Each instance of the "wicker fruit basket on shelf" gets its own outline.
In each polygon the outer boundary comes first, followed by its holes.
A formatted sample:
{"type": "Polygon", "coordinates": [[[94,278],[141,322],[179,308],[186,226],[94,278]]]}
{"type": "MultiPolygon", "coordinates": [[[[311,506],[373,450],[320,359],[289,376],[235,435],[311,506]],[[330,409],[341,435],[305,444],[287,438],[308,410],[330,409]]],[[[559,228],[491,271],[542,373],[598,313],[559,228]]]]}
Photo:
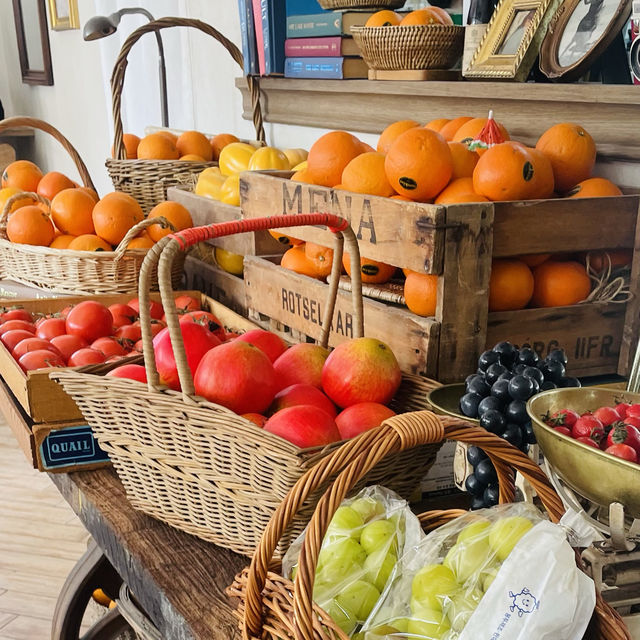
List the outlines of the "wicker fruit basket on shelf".
{"type": "MultiPolygon", "coordinates": [[[[174,160],[149,160],[127,159],[123,138],[123,128],[121,110],[123,89],[129,53],[134,44],[147,33],[154,32],[173,27],[189,27],[197,29],[212,37],[220,43],[239,66],[243,68],[243,56],[238,47],[212,26],[199,20],[174,17],[165,17],[148,23],[133,31],[124,43],[116,61],[111,79],[112,102],[114,125],[114,158],[106,159],[106,166],[115,189],[129,194],[137,200],[146,214],[158,203],[167,199],[167,189],[178,184],[194,184],[200,172],[206,168],[217,165],[217,162],[198,162],[174,160]]],[[[257,140],[264,142],[264,133],[260,103],[259,86],[252,76],[246,77],[252,104],[253,118],[257,140]]]]}
{"type": "MultiPolygon", "coordinates": [[[[229,410],[195,396],[193,379],[186,362],[185,351],[172,298],[169,275],[174,257],[195,243],[235,233],[306,224],[322,224],[330,227],[336,235],[333,270],[340,272],[344,238],[352,260],[360,261],[355,235],[344,219],[328,214],[310,214],[295,217],[285,216],[215,224],[178,233],[163,239],[149,252],[141,271],[139,292],[147,387],[135,382],[60,371],[51,374],[75,400],[94,431],[100,444],[108,453],[134,507],[187,532],[243,554],[252,555],[273,512],[304,472],[333,451],[340,450],[340,442],[323,448],[302,449],[260,428],[229,410]],[[153,350],[147,305],[149,271],[158,259],[161,293],[178,368],[182,394],[160,387],[153,350]]],[[[437,447],[425,446],[386,460],[367,481],[383,484],[408,497],[433,465],[437,447]]],[[[405,376],[395,401],[395,411],[409,411],[427,407],[426,393],[438,383],[416,376],[405,376]]],[[[303,529],[323,488],[318,491],[297,515],[283,538],[289,542],[303,529]]],[[[358,271],[353,283],[354,336],[363,335],[362,302],[358,271]]],[[[338,277],[334,277],[324,314],[322,344],[326,346],[337,292],[338,277]]]]}
{"type": "MultiPolygon", "coordinates": [[[[495,435],[456,418],[437,416],[427,410],[391,417],[376,429],[365,433],[343,445],[339,453],[325,458],[301,477],[271,518],[249,567],[237,576],[227,593],[240,599],[237,614],[244,639],[277,640],[307,638],[318,640],[345,640],[349,638],[324,611],[313,602],[315,571],[321,545],[331,519],[345,497],[353,492],[363,477],[387,458],[416,447],[440,445],[447,439],[479,446],[485,451],[495,465],[499,480],[501,504],[514,501],[513,469],[517,470],[532,483],[551,521],[558,522],[564,512],[563,504],[541,469],[517,449],[495,435]],[[300,552],[296,581],[292,582],[279,574],[279,564],[273,554],[279,540],[300,507],[318,488],[329,475],[336,478],[318,503],[310,523],[300,552]]],[[[586,637],[599,640],[633,640],[620,617],[597,593],[595,611],[586,637]]],[[[429,531],[465,513],[456,509],[425,512],[419,516],[423,529],[429,531]]]]}
{"type": "Polygon", "coordinates": [[[416,25],[373,27],[357,26],[351,27],[351,32],[364,60],[371,70],[411,70],[450,69],[455,65],[462,55],[464,43],[464,26],[432,24],[430,25],[416,25]]]}
{"type": "Polygon", "coordinates": [[[393,9],[398,9],[404,6],[406,0],[318,0],[319,5],[326,10],[353,9],[366,9],[370,10],[393,9]]]}

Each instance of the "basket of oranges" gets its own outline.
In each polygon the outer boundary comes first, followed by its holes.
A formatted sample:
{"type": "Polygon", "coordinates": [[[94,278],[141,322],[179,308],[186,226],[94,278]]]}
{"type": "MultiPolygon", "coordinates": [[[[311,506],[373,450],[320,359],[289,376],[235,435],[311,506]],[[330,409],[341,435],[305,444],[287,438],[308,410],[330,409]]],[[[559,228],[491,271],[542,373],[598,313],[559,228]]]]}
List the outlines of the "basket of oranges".
{"type": "Polygon", "coordinates": [[[447,12],[439,7],[427,7],[410,12],[403,17],[393,11],[388,10],[380,11],[371,16],[365,25],[360,27],[352,27],[351,32],[365,62],[372,70],[406,70],[451,69],[462,56],[464,41],[464,27],[455,25],[447,12]]]}
{"type": "MultiPolygon", "coordinates": [[[[128,61],[127,57],[134,44],[147,33],[178,26],[196,28],[219,41],[238,65],[243,68],[243,57],[240,49],[212,26],[198,20],[173,17],[166,17],[148,23],[134,31],[126,40],[116,61],[111,80],[114,133],[113,158],[107,159],[106,166],[115,189],[133,195],[146,213],[160,202],[167,199],[167,189],[178,184],[195,184],[198,175],[205,169],[214,165],[214,149],[206,136],[196,131],[185,132],[180,138],[169,132],[161,131],[145,136],[137,145],[137,137],[123,133],[121,110],[122,94],[128,61]]],[[[246,77],[253,108],[253,118],[257,140],[264,141],[264,136],[258,86],[252,77],[246,77]]]]}

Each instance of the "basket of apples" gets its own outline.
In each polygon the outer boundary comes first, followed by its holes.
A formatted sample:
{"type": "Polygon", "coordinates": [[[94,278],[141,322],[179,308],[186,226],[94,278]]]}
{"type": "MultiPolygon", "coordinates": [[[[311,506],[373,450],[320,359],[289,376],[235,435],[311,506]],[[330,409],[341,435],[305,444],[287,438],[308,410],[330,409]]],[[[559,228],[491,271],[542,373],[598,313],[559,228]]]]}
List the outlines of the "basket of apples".
{"type": "MultiPolygon", "coordinates": [[[[102,446],[108,451],[133,506],[174,526],[239,553],[252,554],[271,515],[297,481],[312,466],[340,447],[341,442],[378,425],[396,413],[428,407],[427,393],[436,383],[420,376],[403,375],[390,348],[381,341],[364,336],[361,289],[358,271],[353,280],[354,338],[336,346],[330,353],[327,347],[345,243],[353,260],[359,261],[357,241],[346,220],[329,214],[296,215],[217,224],[183,231],[161,240],[147,255],[140,274],[140,312],[147,385],[124,379],[106,379],[75,372],[52,373],[77,403],[102,446]],[[181,323],[174,307],[170,275],[174,260],[196,243],[221,236],[304,224],[327,225],[336,235],[332,285],[324,311],[323,334],[319,345],[299,344],[289,348],[278,335],[262,330],[252,331],[214,346],[198,337],[198,331],[181,323]],[[156,267],[166,315],[169,350],[154,350],[148,306],[150,275],[156,267]]],[[[425,445],[386,459],[366,481],[385,486],[408,498],[434,462],[438,447],[425,445]]],[[[300,532],[312,514],[319,492],[298,514],[285,536],[285,543],[300,532]]]]}

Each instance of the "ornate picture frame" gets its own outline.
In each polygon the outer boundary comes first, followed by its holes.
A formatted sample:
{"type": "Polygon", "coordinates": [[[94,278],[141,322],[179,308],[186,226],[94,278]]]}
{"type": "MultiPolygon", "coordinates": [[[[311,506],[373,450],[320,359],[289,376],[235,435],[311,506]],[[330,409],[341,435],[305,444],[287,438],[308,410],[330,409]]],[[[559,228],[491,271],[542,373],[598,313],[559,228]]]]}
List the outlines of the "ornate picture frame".
{"type": "Polygon", "coordinates": [[[48,0],[51,28],[56,31],[74,29],[79,29],[80,25],[77,0],[48,0]]]}
{"type": "Polygon", "coordinates": [[[23,83],[35,85],[45,85],[50,86],[54,84],[45,4],[45,0],[13,0],[13,8],[17,42],[22,79],[23,83]]]}
{"type": "Polygon", "coordinates": [[[561,0],[500,0],[478,47],[470,60],[468,68],[463,69],[463,76],[473,78],[505,79],[525,81],[537,56],[548,25],[561,0]]]}
{"type": "Polygon", "coordinates": [[[621,31],[631,15],[632,4],[631,0],[563,0],[550,25],[540,51],[540,69],[549,79],[567,81],[576,79],[583,75],[593,63],[609,46],[621,31]]]}

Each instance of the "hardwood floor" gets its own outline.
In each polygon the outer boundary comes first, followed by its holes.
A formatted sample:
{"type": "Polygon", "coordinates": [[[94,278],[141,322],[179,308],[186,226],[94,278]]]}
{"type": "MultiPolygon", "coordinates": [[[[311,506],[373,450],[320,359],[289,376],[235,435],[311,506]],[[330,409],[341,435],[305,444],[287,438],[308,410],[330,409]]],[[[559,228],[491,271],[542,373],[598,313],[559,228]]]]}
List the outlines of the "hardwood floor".
{"type": "Polygon", "coordinates": [[[46,475],[31,468],[17,444],[9,428],[0,414],[0,640],[49,640],[51,622],[58,593],[70,570],[87,548],[88,533],[46,475]]]}

